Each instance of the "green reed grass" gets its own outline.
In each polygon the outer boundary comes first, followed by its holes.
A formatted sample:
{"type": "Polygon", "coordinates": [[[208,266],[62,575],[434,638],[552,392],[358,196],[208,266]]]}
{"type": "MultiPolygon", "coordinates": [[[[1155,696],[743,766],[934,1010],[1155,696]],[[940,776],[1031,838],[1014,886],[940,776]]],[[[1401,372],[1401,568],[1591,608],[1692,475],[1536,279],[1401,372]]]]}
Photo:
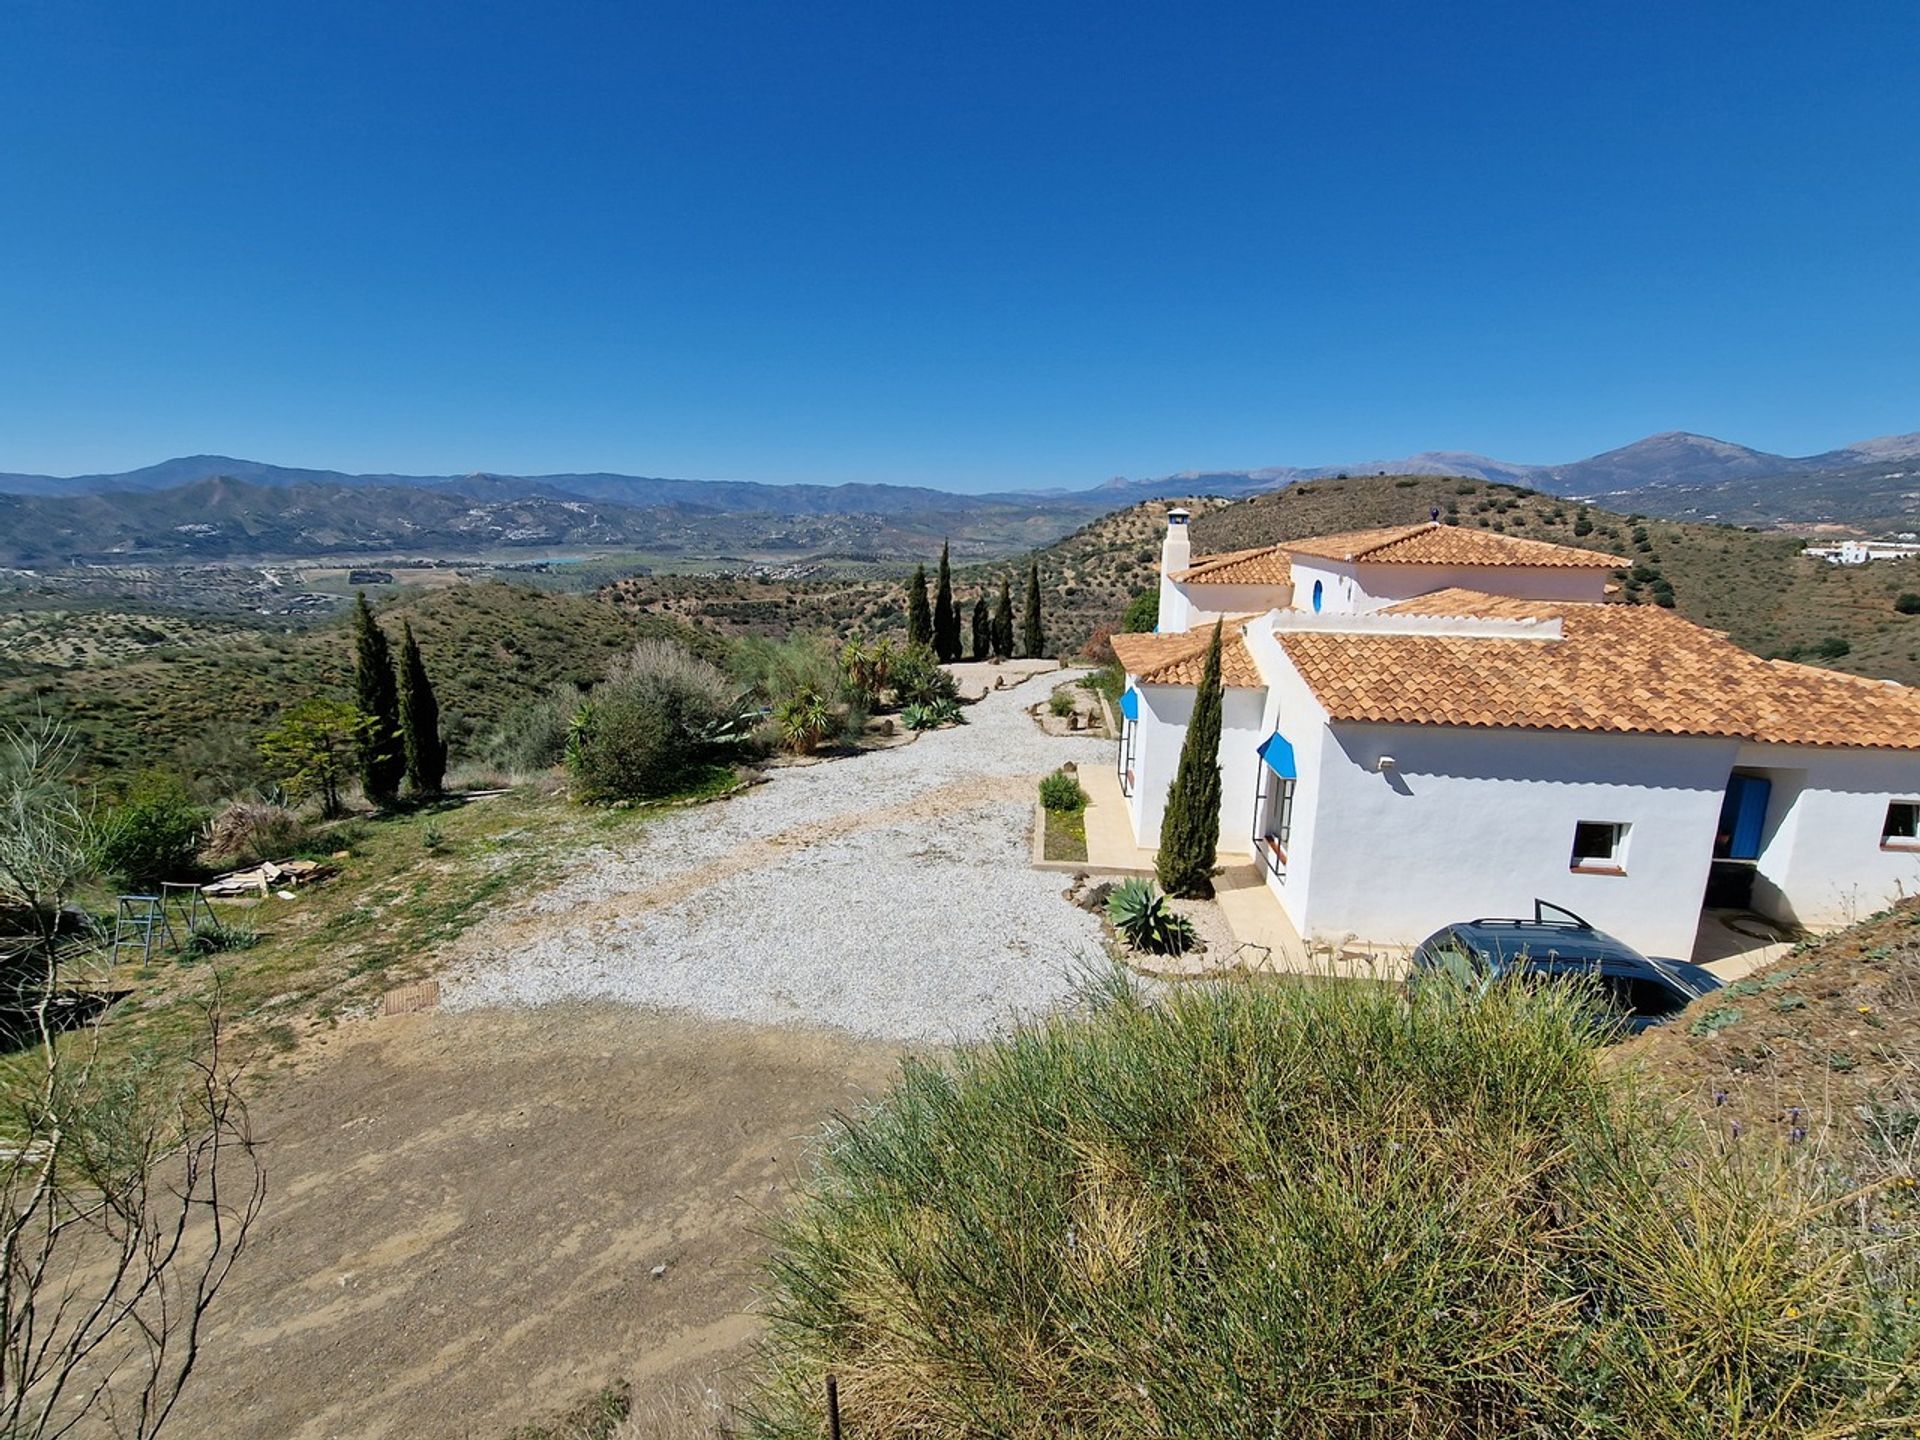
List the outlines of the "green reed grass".
{"type": "Polygon", "coordinates": [[[1788,1167],[1717,1154],[1596,1067],[1591,1016],[1576,997],[1500,987],[1478,998],[1432,985],[1412,1001],[1385,987],[1324,984],[1186,988],[1150,1004],[1116,977],[1081,1015],[1051,1020],[937,1063],[911,1063],[886,1099],[828,1136],[808,1195],[780,1225],[769,1298],[773,1337],[752,1424],[763,1437],[823,1435],[822,1377],[837,1374],[849,1434],[862,1437],[1393,1437],[1803,1437],[1911,1433],[1916,1408],[1916,1326],[1892,1276],[1868,1265],[1788,1167]]]}

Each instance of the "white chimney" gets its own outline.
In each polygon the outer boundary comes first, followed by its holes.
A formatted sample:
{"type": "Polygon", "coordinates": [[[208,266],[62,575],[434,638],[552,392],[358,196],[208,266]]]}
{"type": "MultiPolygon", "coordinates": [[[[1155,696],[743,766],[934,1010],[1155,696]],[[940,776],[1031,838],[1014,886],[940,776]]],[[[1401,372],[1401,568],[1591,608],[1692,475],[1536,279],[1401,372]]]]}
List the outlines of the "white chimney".
{"type": "Polygon", "coordinates": [[[1160,600],[1156,629],[1158,633],[1182,633],[1187,629],[1191,608],[1187,597],[1170,577],[1190,567],[1191,561],[1191,544],[1189,526],[1190,513],[1185,508],[1173,507],[1167,513],[1168,527],[1163,543],[1161,561],[1160,600]]]}

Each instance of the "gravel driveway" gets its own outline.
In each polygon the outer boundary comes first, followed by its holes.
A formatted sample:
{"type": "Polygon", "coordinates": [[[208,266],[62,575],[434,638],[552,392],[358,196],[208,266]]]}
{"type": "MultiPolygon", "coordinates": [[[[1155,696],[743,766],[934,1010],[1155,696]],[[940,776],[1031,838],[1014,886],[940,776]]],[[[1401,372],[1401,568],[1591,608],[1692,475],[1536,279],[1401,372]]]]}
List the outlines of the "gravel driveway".
{"type": "Polygon", "coordinates": [[[674,812],[609,846],[579,851],[572,874],[530,904],[444,979],[441,1004],[456,1009],[580,1000],[614,1001],[755,1022],[827,1024],[876,1038],[936,1042],[971,1039],[1061,1002],[1078,967],[1101,955],[1099,922],[1061,899],[1062,878],[1028,869],[1029,824],[1037,778],[1069,759],[1085,766],[1111,763],[1111,742],[1045,736],[1026,712],[1063,676],[1047,675],[986,697],[967,709],[968,725],[925,734],[909,745],[816,765],[776,770],[770,782],[723,803],[674,812]]]}

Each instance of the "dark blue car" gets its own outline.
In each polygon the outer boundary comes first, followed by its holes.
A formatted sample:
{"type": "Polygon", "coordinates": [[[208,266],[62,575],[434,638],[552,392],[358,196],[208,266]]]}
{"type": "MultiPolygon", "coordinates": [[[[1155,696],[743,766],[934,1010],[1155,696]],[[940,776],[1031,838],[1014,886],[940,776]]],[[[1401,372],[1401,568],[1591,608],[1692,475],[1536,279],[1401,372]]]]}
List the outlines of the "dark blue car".
{"type": "Polygon", "coordinates": [[[1720,987],[1723,982],[1699,966],[1672,959],[1647,957],[1568,911],[1536,899],[1533,919],[1483,918],[1449,925],[1429,936],[1413,953],[1411,984],[1417,984],[1422,976],[1464,966],[1477,975],[1492,979],[1518,973],[1551,981],[1578,978],[1597,983],[1619,1030],[1633,1035],[1673,1017],[1693,1000],[1720,987]]]}

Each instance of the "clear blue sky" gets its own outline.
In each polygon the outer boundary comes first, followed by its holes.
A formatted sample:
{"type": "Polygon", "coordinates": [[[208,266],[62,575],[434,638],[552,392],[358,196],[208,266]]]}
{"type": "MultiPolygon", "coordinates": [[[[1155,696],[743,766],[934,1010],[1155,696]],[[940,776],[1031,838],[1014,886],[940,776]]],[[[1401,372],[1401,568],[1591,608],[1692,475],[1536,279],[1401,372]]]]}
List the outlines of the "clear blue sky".
{"type": "Polygon", "coordinates": [[[0,470],[93,472],[203,451],[350,470],[581,469],[773,480],[885,480],[965,488],[1093,484],[1113,474],[1384,458],[1431,446],[1560,461],[1673,427],[1797,454],[1920,425],[1920,7],[1913,0],[1643,4],[1176,4],[506,3],[417,6],[356,0],[5,0],[0,6],[0,470]]]}

